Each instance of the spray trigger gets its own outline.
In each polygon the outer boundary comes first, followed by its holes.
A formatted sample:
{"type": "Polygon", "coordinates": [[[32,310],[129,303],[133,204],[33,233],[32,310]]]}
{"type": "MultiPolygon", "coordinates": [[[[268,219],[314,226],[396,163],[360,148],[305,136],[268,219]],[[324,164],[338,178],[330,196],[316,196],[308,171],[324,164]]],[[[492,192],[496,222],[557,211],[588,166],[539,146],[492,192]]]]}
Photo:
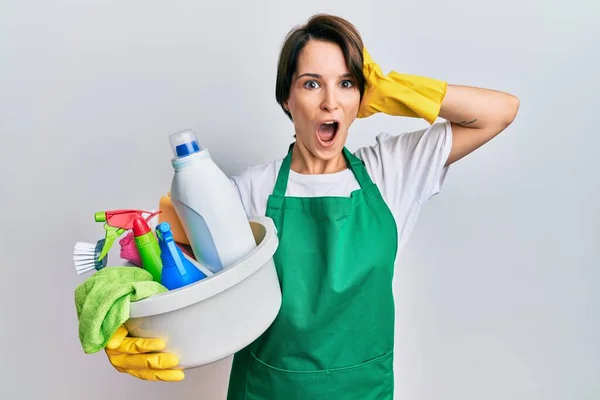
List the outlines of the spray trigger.
{"type": "Polygon", "coordinates": [[[98,258],[98,261],[102,260],[108,253],[114,242],[121,234],[125,232],[125,229],[120,228],[112,227],[107,224],[104,224],[105,231],[106,231],[104,244],[101,252],[98,258]]]}

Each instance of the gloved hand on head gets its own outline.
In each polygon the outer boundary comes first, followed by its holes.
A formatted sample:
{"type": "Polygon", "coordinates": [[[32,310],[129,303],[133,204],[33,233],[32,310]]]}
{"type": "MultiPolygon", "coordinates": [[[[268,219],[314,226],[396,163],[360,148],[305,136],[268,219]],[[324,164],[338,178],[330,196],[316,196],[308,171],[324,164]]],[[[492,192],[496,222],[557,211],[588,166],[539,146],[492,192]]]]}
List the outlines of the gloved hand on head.
{"type": "Polygon", "coordinates": [[[363,71],[366,81],[366,86],[357,117],[364,118],[377,113],[384,113],[390,115],[423,118],[433,125],[440,112],[441,104],[446,92],[447,82],[420,76],[404,74],[393,71],[388,74],[384,75],[379,65],[374,62],[367,50],[363,47],[363,71]]]}
{"type": "Polygon", "coordinates": [[[177,355],[161,352],[165,347],[165,343],[162,339],[156,338],[140,338],[128,337],[128,331],[124,326],[120,326],[106,346],[105,351],[111,363],[116,370],[123,373],[127,373],[142,380],[161,381],[180,381],[184,379],[185,375],[182,369],[177,369],[179,362],[177,355]]]}

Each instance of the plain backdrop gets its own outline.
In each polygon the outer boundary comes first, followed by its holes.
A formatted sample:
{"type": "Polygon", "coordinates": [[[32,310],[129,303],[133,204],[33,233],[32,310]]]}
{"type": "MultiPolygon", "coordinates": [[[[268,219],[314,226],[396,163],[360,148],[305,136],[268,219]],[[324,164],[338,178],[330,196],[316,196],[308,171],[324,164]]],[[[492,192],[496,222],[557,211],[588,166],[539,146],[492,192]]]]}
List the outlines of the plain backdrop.
{"type": "MultiPolygon", "coordinates": [[[[521,111],[512,126],[489,144],[451,167],[445,191],[427,204],[394,276],[397,310],[396,361],[397,398],[415,400],[583,400],[600,398],[600,297],[597,288],[600,277],[600,169],[597,165],[600,137],[597,120],[600,88],[600,4],[597,0],[411,1],[217,1],[5,1],[0,2],[0,253],[1,259],[0,399],[224,399],[231,359],[189,372],[184,382],[175,384],[145,382],[114,371],[103,353],[84,355],[78,339],[73,289],[85,279],[75,273],[71,254],[75,241],[97,241],[105,232],[92,216],[97,211],[119,208],[154,208],[169,188],[172,172],[168,134],[188,127],[197,131],[200,140],[227,174],[284,156],[293,134],[292,126],[274,100],[277,55],[287,31],[316,12],[334,12],[357,25],[372,56],[384,69],[430,76],[456,83],[507,91],[521,98],[521,111]]],[[[423,120],[378,115],[354,123],[347,145],[350,150],[371,143],[378,132],[398,133],[427,127],[423,120]]],[[[111,254],[111,263],[119,263],[117,245],[111,254]]]]}

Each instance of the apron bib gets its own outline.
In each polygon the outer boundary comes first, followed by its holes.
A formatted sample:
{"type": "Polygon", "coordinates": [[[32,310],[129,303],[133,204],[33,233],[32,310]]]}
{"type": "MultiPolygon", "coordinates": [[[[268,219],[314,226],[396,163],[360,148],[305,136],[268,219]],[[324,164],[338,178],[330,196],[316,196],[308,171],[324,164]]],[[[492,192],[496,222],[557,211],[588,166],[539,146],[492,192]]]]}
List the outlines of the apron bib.
{"type": "Polygon", "coordinates": [[[377,400],[393,399],[394,386],[393,367],[394,323],[394,306],[392,283],[397,246],[397,227],[392,214],[361,161],[344,148],[343,153],[360,186],[350,197],[285,197],[291,162],[292,143],[279,171],[273,194],[268,199],[266,215],[273,219],[279,236],[279,246],[274,256],[283,296],[281,309],[275,321],[261,337],[234,356],[228,395],[228,400],[310,400],[314,399],[377,400]]]}

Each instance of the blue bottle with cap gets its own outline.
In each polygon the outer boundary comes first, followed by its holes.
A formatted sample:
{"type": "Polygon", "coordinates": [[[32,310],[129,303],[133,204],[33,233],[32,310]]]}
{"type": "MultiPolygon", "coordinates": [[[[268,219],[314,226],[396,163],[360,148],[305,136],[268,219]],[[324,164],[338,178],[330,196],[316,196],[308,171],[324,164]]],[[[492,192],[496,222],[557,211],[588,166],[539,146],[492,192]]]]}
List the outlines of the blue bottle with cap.
{"type": "Polygon", "coordinates": [[[197,261],[213,273],[217,273],[243,259],[255,248],[256,244],[249,221],[238,193],[231,181],[211,158],[208,150],[199,145],[195,131],[185,130],[170,135],[170,142],[174,156],[171,161],[174,171],[170,193],[171,201],[189,241],[197,261]]]}
{"type": "Polygon", "coordinates": [[[203,273],[186,258],[173,239],[170,225],[166,222],[162,222],[156,228],[156,234],[161,252],[162,269],[161,276],[161,284],[171,291],[198,281],[207,276],[203,273]]]}

